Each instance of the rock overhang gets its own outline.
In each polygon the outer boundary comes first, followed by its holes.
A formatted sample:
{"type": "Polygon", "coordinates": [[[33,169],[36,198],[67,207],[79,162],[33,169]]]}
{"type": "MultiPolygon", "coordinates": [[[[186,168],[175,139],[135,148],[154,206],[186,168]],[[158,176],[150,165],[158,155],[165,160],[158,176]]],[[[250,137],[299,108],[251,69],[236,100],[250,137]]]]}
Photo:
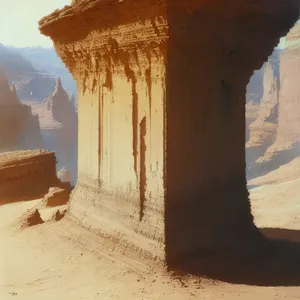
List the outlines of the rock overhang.
{"type": "MultiPolygon", "coordinates": [[[[101,169],[103,144],[110,148],[107,152],[118,157],[114,152],[116,148],[101,140],[105,125],[97,126],[104,117],[113,115],[105,105],[115,105],[112,91],[128,103],[128,114],[132,116],[132,127],[130,121],[124,123],[130,130],[128,134],[127,160],[129,168],[136,154],[130,149],[135,148],[137,138],[144,142],[144,134],[137,135],[136,100],[143,103],[144,110],[138,114],[151,120],[152,96],[148,97],[152,88],[148,77],[154,69],[158,74],[156,92],[157,108],[161,113],[154,131],[163,133],[162,139],[153,148],[167,147],[159,155],[164,177],[159,187],[168,191],[160,198],[152,198],[145,210],[144,200],[139,203],[136,196],[130,194],[131,213],[136,212],[142,207],[146,214],[143,222],[134,215],[134,221],[129,227],[144,238],[151,236],[156,249],[145,247],[150,257],[157,249],[161,258],[164,243],[169,261],[196,248],[231,249],[231,244],[240,245],[239,232],[246,236],[256,236],[245,182],[244,135],[245,112],[243,103],[246,85],[254,70],[260,68],[278,42],[281,36],[285,35],[298,19],[298,2],[292,0],[272,1],[268,0],[254,1],[198,1],[136,0],[104,1],[73,1],[72,5],[41,20],[40,27],[42,33],[51,37],[59,54],[76,78],[80,94],[79,100],[82,105],[78,116],[84,119],[90,112],[85,109],[97,104],[99,109],[94,115],[95,123],[91,124],[88,131],[94,133],[96,142],[88,147],[83,133],[79,139],[81,150],[79,156],[81,176],[71,201],[70,214],[80,219],[81,223],[104,229],[94,210],[102,211],[101,206],[112,202],[103,187],[108,177],[101,169]],[[148,44],[157,37],[168,41],[163,44],[168,57],[160,60],[154,65],[145,52],[140,51],[137,57],[144,62],[144,72],[139,72],[138,59],[127,58],[129,45],[139,49],[140,43],[148,44]],[[240,231],[231,235],[232,242],[224,238],[224,223],[227,231],[235,232],[238,226],[240,231]],[[157,32],[155,25],[160,21],[166,30],[157,32]],[[139,33],[134,35],[132,31],[132,24],[138,24],[139,33]],[[99,181],[89,183],[89,179],[99,176],[99,181]],[[101,100],[102,87],[104,91],[105,106],[101,100]],[[120,62],[116,68],[108,68],[116,62],[120,62]],[[108,46],[115,38],[115,48],[108,46]],[[115,87],[110,84],[114,75],[115,87]],[[155,218],[148,217],[157,211],[155,218]],[[150,30],[151,38],[145,39],[150,30]],[[127,95],[120,90],[127,88],[127,95]],[[88,213],[93,206],[93,214],[88,213]],[[137,81],[141,86],[137,90],[137,81]]],[[[108,213],[121,223],[129,217],[117,213],[115,208],[126,205],[121,195],[113,200],[114,206],[108,213]]],[[[125,178],[131,178],[126,171],[122,178],[119,165],[113,172],[117,183],[125,178]]],[[[108,239],[118,239],[119,234],[112,229],[113,234],[108,239]]],[[[124,136],[115,135],[115,146],[124,136]]],[[[123,110],[119,109],[118,119],[123,119],[123,110]]],[[[139,248],[133,242],[132,249],[139,248]]],[[[130,57],[134,58],[135,48],[130,57]]],[[[88,129],[82,127],[82,133],[88,129]]]]}
{"type": "MultiPolygon", "coordinates": [[[[57,43],[70,43],[84,38],[90,33],[91,29],[102,30],[115,27],[121,24],[125,24],[135,22],[142,22],[146,20],[160,17],[166,19],[169,26],[175,21],[174,16],[179,14],[201,12],[201,17],[205,16],[208,18],[214,17],[225,22],[235,22],[238,27],[239,22],[248,23],[249,30],[256,31],[262,26],[266,26],[277,32],[277,36],[284,36],[297,20],[299,16],[300,1],[296,0],[262,0],[258,1],[246,0],[242,1],[236,0],[232,1],[228,0],[193,0],[189,1],[175,0],[96,0],[73,1],[72,4],[54,12],[40,20],[39,25],[40,31],[45,35],[55,39],[57,43]],[[61,30],[65,25],[68,30],[61,30]]],[[[245,32],[246,36],[250,32],[245,32]]]]}

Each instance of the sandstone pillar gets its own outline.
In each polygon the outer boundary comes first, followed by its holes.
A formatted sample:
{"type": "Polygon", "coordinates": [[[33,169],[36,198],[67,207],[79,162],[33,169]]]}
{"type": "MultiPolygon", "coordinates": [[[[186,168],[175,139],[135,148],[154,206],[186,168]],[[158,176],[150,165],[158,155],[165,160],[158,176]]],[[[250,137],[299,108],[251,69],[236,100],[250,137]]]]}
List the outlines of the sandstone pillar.
{"type": "Polygon", "coordinates": [[[41,31],[53,39],[57,51],[77,80],[79,95],[79,165],[78,184],[72,197],[71,214],[87,225],[97,229],[106,242],[105,247],[127,256],[155,258],[173,263],[179,258],[203,250],[240,252],[261,237],[253,224],[245,178],[245,102],[246,86],[253,71],[261,66],[274,47],[298,17],[294,1],[279,1],[275,3],[268,0],[258,2],[212,1],[197,0],[191,1],[132,1],[106,1],[73,1],[72,5],[47,17],[40,22],[41,31]]]}

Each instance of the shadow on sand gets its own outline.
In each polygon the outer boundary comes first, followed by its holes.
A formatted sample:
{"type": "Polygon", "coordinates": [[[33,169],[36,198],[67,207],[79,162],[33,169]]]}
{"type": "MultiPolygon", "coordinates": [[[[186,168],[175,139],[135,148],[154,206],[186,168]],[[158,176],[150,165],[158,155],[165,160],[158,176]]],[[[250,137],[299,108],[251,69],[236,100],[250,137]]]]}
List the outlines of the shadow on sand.
{"type": "Polygon", "coordinates": [[[244,258],[240,256],[226,255],[221,256],[211,252],[203,253],[195,253],[189,257],[188,261],[185,260],[184,267],[180,266],[181,270],[187,273],[198,276],[205,276],[214,279],[237,284],[244,284],[262,286],[300,286],[300,230],[293,230],[274,228],[263,228],[259,230],[268,238],[268,247],[258,255],[244,258]]]}

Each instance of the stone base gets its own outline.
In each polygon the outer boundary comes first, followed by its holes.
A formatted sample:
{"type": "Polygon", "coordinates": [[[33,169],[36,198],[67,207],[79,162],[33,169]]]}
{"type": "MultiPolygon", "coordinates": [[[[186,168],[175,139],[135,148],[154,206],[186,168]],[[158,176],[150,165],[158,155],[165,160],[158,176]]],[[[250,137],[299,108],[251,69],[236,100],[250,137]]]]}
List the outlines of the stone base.
{"type": "Polygon", "coordinates": [[[134,263],[134,268],[136,268],[136,264],[140,264],[142,268],[148,268],[155,264],[164,264],[164,215],[162,210],[149,206],[145,207],[145,213],[141,222],[139,218],[139,199],[128,194],[120,196],[119,194],[108,191],[102,188],[100,182],[95,181],[87,184],[79,181],[72,193],[70,202],[69,215],[74,221],[78,222],[85,227],[97,232],[98,237],[102,240],[99,243],[99,252],[105,253],[109,256],[113,254],[113,257],[122,256],[122,260],[130,264],[134,263]]]}

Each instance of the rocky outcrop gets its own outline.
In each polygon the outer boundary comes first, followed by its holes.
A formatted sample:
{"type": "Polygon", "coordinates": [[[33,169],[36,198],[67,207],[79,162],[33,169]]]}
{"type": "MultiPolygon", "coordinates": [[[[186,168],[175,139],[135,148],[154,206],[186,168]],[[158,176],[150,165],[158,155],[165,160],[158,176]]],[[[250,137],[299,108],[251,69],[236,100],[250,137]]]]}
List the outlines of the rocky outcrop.
{"type": "Polygon", "coordinates": [[[255,175],[263,174],[269,171],[273,170],[295,158],[300,152],[300,118],[299,114],[300,110],[300,87],[297,79],[300,75],[300,25],[298,24],[293,27],[286,37],[286,46],[280,55],[280,88],[278,108],[276,108],[278,117],[276,132],[273,133],[272,137],[273,141],[263,155],[257,160],[256,171],[255,175]]]}
{"type": "Polygon", "coordinates": [[[274,77],[278,79],[278,85],[279,83],[279,57],[281,50],[282,49],[276,48],[275,48],[273,52],[269,57],[267,62],[263,64],[263,65],[260,70],[255,71],[250,80],[250,81],[247,86],[246,101],[247,104],[251,101],[258,103],[260,103],[261,99],[263,98],[264,92],[264,75],[266,71],[265,69],[267,65],[272,67],[274,75],[274,77]]]}
{"type": "Polygon", "coordinates": [[[61,211],[62,210],[57,210],[53,215],[51,219],[51,221],[59,221],[63,219],[67,211],[68,210],[64,209],[61,211]]]}
{"type": "Polygon", "coordinates": [[[45,205],[51,207],[64,205],[68,203],[70,194],[71,193],[71,189],[65,189],[58,187],[51,187],[46,195],[45,194],[44,201],[45,205]]]}
{"type": "MultiPolygon", "coordinates": [[[[33,67],[39,72],[44,75],[51,74],[55,74],[55,76],[59,76],[62,80],[63,85],[68,92],[76,94],[77,93],[76,84],[67,68],[66,68],[61,60],[58,56],[53,48],[45,48],[39,46],[35,47],[15,48],[9,49],[19,54],[23,57],[31,62],[33,67]]],[[[53,91],[54,87],[53,88],[48,95],[44,96],[44,98],[48,97],[53,91]]]]}
{"type": "Polygon", "coordinates": [[[3,71],[0,70],[0,152],[24,149],[32,149],[41,147],[42,143],[38,117],[32,114],[30,106],[21,104],[17,96],[15,86],[11,88],[9,87],[7,79],[3,71]]]}
{"type": "Polygon", "coordinates": [[[0,154],[0,197],[1,201],[10,201],[40,198],[46,194],[51,186],[55,186],[59,183],[56,174],[56,162],[54,153],[52,153],[42,150],[28,150],[24,151],[8,152],[0,154]]]}
{"type": "MultiPolygon", "coordinates": [[[[256,160],[262,156],[270,145],[274,142],[277,132],[278,120],[279,86],[278,79],[274,75],[274,71],[270,62],[267,62],[265,67],[264,74],[264,90],[263,97],[261,101],[258,116],[256,120],[249,126],[250,131],[250,135],[249,140],[246,145],[247,166],[250,170],[254,164],[255,165],[256,160]]],[[[252,176],[251,174],[248,175],[252,176]]]]}
{"type": "Polygon", "coordinates": [[[35,211],[30,211],[26,214],[23,217],[23,222],[21,223],[21,227],[24,228],[30,227],[43,224],[44,222],[42,218],[41,217],[40,213],[38,209],[33,210],[35,211]]]}
{"type": "Polygon", "coordinates": [[[278,126],[278,134],[276,143],[281,144],[282,149],[292,146],[296,142],[300,142],[300,87],[298,79],[300,75],[300,25],[296,25],[287,36],[286,42],[291,44],[281,53],[280,60],[281,86],[279,103],[278,126]]]}
{"type": "Polygon", "coordinates": [[[230,254],[234,259],[258,251],[266,242],[253,224],[245,178],[245,94],[246,86],[254,70],[260,68],[279,40],[297,19],[298,2],[292,0],[272,2],[268,0],[255,1],[128,1],[76,1],[62,10],[58,10],[40,22],[41,31],[53,39],[57,51],[76,79],[78,85],[79,119],[79,173],[78,183],[71,197],[70,214],[83,224],[98,231],[99,238],[103,243],[102,251],[112,251],[121,255],[130,262],[136,260],[149,266],[166,260],[170,266],[178,265],[207,253],[230,254]]]}
{"type": "Polygon", "coordinates": [[[54,91],[50,96],[47,102],[47,106],[48,110],[51,110],[53,117],[57,122],[62,123],[64,127],[74,128],[75,133],[76,132],[77,116],[75,109],[75,98],[73,94],[70,100],[69,96],[62,86],[61,79],[58,77],[54,91]]]}
{"type": "Polygon", "coordinates": [[[63,182],[71,182],[71,178],[69,170],[68,170],[64,168],[63,168],[57,173],[57,177],[63,182]]]}
{"type": "Polygon", "coordinates": [[[77,180],[77,150],[78,118],[77,113],[73,104],[68,95],[62,86],[61,82],[58,78],[55,89],[48,99],[38,103],[28,102],[24,102],[30,105],[34,113],[38,115],[40,124],[42,137],[45,149],[56,153],[57,161],[57,169],[67,168],[70,174],[72,184],[75,185],[77,180]]]}
{"type": "Polygon", "coordinates": [[[43,75],[36,75],[36,76],[29,78],[20,79],[19,81],[14,81],[14,85],[15,84],[18,97],[23,101],[40,101],[44,99],[49,97],[53,91],[55,87],[55,80],[56,79],[51,76],[43,75]]]}
{"type": "Polygon", "coordinates": [[[257,103],[256,100],[252,100],[247,103],[246,104],[246,131],[245,144],[246,142],[246,145],[249,140],[250,136],[250,126],[257,118],[259,113],[260,103],[257,103]]]}
{"type": "Polygon", "coordinates": [[[21,74],[32,73],[36,72],[30,61],[26,59],[19,54],[3,45],[0,42],[0,67],[6,70],[7,74],[5,75],[8,77],[9,81],[13,78],[20,75],[21,74]]]}
{"type": "Polygon", "coordinates": [[[44,127],[44,139],[51,149],[56,152],[58,163],[58,169],[65,168],[69,170],[72,184],[76,184],[77,180],[77,164],[78,156],[77,158],[78,140],[78,116],[74,104],[74,98],[70,100],[68,95],[62,86],[60,78],[58,78],[55,89],[47,101],[46,105],[48,112],[51,116],[53,121],[52,124],[59,124],[59,126],[51,127],[47,129],[44,127]]]}

